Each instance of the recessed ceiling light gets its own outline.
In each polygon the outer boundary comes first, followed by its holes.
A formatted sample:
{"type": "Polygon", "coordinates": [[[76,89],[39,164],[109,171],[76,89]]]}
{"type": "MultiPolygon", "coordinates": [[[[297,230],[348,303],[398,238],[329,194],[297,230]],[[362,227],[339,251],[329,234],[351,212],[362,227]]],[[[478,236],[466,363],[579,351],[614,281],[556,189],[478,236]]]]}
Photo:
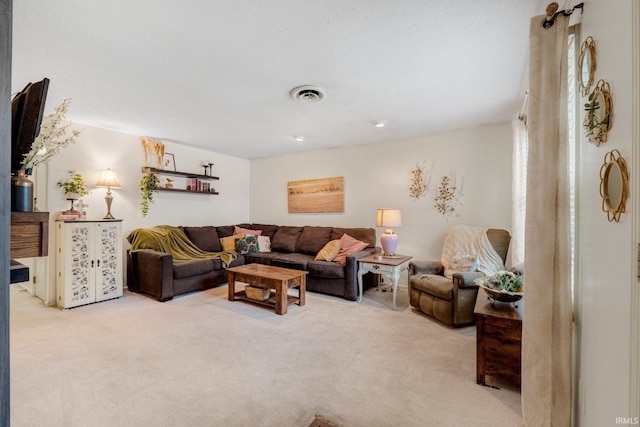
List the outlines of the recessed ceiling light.
{"type": "Polygon", "coordinates": [[[375,127],[380,128],[382,128],[386,126],[387,125],[387,121],[385,120],[374,120],[372,123],[375,127]]]}
{"type": "Polygon", "coordinates": [[[299,135],[295,135],[294,134],[293,139],[299,142],[303,142],[305,138],[304,137],[304,136],[299,135]]]}

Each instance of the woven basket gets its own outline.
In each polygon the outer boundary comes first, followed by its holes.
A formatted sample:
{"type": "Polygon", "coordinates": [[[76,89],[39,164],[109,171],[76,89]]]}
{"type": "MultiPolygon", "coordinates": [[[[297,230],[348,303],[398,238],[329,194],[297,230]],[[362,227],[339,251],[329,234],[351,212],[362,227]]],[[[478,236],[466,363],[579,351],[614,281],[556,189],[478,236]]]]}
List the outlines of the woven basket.
{"type": "Polygon", "coordinates": [[[245,286],[244,290],[247,297],[251,299],[259,301],[263,301],[269,298],[270,294],[270,289],[266,289],[250,286],[245,286]]]}

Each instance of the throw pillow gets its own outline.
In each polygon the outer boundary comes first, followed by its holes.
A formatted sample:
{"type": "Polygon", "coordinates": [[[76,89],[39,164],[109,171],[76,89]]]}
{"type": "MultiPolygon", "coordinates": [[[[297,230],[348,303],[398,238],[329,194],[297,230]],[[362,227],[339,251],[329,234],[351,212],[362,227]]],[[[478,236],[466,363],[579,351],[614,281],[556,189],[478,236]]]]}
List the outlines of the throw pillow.
{"type": "Polygon", "coordinates": [[[333,261],[340,251],[341,245],[341,239],[337,239],[329,242],[319,251],[315,258],[315,260],[333,261]]]}
{"type": "Polygon", "coordinates": [[[258,241],[257,236],[253,235],[248,235],[243,237],[236,237],[235,241],[236,245],[236,251],[242,255],[252,253],[258,253],[258,241]]]}
{"type": "Polygon", "coordinates": [[[220,239],[221,246],[223,251],[231,251],[235,252],[236,250],[236,238],[243,237],[245,236],[243,235],[231,235],[233,236],[228,236],[220,239]]]}
{"type": "Polygon", "coordinates": [[[271,244],[269,236],[265,236],[259,235],[261,236],[257,236],[258,242],[258,251],[261,252],[271,252],[271,244]]]}
{"type": "Polygon", "coordinates": [[[476,271],[477,269],[478,257],[474,255],[469,254],[462,250],[458,250],[454,255],[452,259],[451,270],[462,272],[476,271]]]}
{"type": "Polygon", "coordinates": [[[255,230],[247,229],[236,226],[235,225],[234,231],[234,235],[251,235],[258,236],[262,234],[262,230],[255,230]]]}
{"type": "Polygon", "coordinates": [[[339,253],[334,259],[334,261],[342,265],[346,265],[346,257],[351,254],[364,249],[368,246],[368,243],[363,242],[356,239],[352,237],[345,233],[340,239],[341,243],[341,247],[339,253]]]}

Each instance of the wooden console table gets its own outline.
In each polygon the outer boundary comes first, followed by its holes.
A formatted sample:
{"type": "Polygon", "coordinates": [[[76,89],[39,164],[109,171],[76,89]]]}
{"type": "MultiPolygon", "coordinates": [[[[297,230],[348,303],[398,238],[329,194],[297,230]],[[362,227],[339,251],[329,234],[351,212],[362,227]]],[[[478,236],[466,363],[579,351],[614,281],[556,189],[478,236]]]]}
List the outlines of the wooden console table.
{"type": "Polygon", "coordinates": [[[490,376],[504,379],[513,383],[520,385],[521,381],[521,353],[523,309],[524,299],[519,301],[516,308],[513,304],[496,301],[494,306],[487,298],[487,294],[483,290],[479,289],[474,310],[476,321],[477,349],[477,384],[486,385],[485,377],[490,376]]]}

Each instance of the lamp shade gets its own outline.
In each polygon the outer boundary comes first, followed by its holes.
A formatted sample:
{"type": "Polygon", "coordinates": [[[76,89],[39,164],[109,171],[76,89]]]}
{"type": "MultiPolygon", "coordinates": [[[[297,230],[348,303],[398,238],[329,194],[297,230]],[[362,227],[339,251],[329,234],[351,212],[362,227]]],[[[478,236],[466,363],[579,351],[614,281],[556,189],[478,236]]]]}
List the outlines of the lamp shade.
{"type": "Polygon", "coordinates": [[[401,211],[397,209],[389,209],[383,208],[383,209],[377,209],[376,226],[381,227],[396,227],[402,225],[401,216],[401,211]]]}
{"type": "Polygon", "coordinates": [[[121,188],[120,184],[118,180],[116,172],[109,168],[101,171],[100,177],[98,181],[95,185],[97,187],[121,188]]]}

